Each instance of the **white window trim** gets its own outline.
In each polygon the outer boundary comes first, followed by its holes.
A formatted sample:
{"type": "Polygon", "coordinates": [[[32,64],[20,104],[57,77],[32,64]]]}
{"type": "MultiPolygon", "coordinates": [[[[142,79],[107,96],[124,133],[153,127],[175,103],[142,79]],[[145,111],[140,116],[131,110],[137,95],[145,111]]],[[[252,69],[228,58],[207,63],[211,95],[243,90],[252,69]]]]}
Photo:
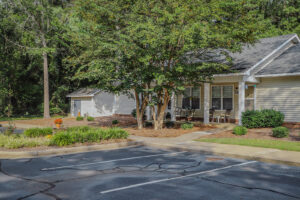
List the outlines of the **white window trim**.
{"type": "Polygon", "coordinates": [[[227,84],[219,85],[215,84],[217,85],[211,85],[210,98],[210,110],[212,107],[212,88],[216,86],[220,86],[221,88],[221,109],[215,111],[226,111],[223,108],[223,86],[232,86],[232,110],[233,112],[235,108],[234,107],[234,91],[235,89],[234,84],[227,84]]]}
{"type": "MultiPolygon", "coordinates": [[[[201,86],[197,87],[199,88],[199,108],[194,110],[201,110],[201,86]]],[[[193,86],[187,86],[189,87],[185,87],[185,90],[187,88],[191,88],[190,91],[190,95],[192,95],[192,88],[198,88],[193,86]]],[[[181,108],[183,109],[185,108],[182,108],[182,106],[184,95],[180,95],[182,96],[181,100],[182,98],[181,103],[181,108]]],[[[190,105],[192,105],[192,99],[190,99],[190,105]]]]}

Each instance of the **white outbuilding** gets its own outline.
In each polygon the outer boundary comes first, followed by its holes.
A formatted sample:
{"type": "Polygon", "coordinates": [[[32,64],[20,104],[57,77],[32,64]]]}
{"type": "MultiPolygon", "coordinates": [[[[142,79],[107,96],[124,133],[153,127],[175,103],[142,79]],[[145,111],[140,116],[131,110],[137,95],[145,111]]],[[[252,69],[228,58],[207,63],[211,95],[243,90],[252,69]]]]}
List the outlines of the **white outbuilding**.
{"type": "Polygon", "coordinates": [[[135,100],[131,97],[124,95],[119,95],[106,92],[102,91],[98,89],[86,88],[82,88],[67,95],[67,97],[71,98],[71,107],[70,111],[72,116],[79,116],[77,115],[86,116],[98,117],[103,116],[109,116],[115,114],[130,114],[135,107],[135,100]]]}

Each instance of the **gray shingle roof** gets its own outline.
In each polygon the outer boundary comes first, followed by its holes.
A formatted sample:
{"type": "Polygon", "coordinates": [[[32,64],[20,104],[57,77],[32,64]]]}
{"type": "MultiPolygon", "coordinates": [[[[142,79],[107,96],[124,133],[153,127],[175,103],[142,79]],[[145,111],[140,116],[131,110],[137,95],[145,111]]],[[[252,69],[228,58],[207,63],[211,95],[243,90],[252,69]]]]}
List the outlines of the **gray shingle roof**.
{"type": "Polygon", "coordinates": [[[288,49],[283,53],[275,59],[268,65],[257,73],[255,74],[258,75],[271,75],[275,74],[292,73],[300,73],[300,44],[298,43],[288,49]]]}
{"type": "Polygon", "coordinates": [[[67,97],[91,97],[95,95],[97,93],[101,91],[99,89],[89,88],[82,88],[80,89],[79,89],[67,95],[67,97]]]}
{"type": "Polygon", "coordinates": [[[234,69],[240,72],[244,72],[246,71],[253,66],[272,52],[293,36],[295,36],[295,34],[290,34],[288,35],[284,35],[275,37],[260,39],[258,42],[251,46],[247,45],[245,45],[242,49],[241,53],[235,53],[231,55],[233,57],[233,61],[234,65],[232,69],[234,69]]]}

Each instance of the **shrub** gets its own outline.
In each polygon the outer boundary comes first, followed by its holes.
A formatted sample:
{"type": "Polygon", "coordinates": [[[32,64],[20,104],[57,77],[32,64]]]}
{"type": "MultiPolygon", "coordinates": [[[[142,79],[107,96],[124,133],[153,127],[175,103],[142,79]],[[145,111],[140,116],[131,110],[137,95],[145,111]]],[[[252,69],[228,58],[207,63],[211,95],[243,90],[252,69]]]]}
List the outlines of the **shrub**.
{"type": "Polygon", "coordinates": [[[153,125],[154,124],[150,121],[146,121],[145,123],[145,127],[152,127],[153,125]]]}
{"type": "Polygon", "coordinates": [[[195,124],[189,123],[185,123],[181,125],[181,129],[185,129],[184,130],[188,129],[192,129],[194,125],[195,124]]]}
{"type": "Polygon", "coordinates": [[[24,135],[28,137],[39,137],[49,135],[51,135],[53,132],[52,128],[32,128],[28,129],[24,131],[24,135]]]}
{"type": "Polygon", "coordinates": [[[165,118],[170,120],[171,118],[171,113],[169,112],[168,111],[165,118]]]}
{"type": "Polygon", "coordinates": [[[76,120],[79,121],[83,121],[85,119],[83,118],[85,117],[80,116],[76,117],[76,120]]]}
{"type": "Polygon", "coordinates": [[[286,137],[289,135],[289,129],[285,127],[279,126],[281,127],[277,127],[272,129],[272,136],[277,138],[281,138],[286,137]]]}
{"type": "Polygon", "coordinates": [[[69,128],[65,131],[59,132],[54,135],[51,139],[51,143],[52,145],[63,146],[76,143],[93,142],[100,142],[101,140],[116,139],[124,139],[128,137],[128,133],[124,130],[119,128],[101,129],[97,128],[92,128],[84,126],[82,127],[75,127],[69,128]]]}
{"type": "Polygon", "coordinates": [[[237,126],[233,129],[233,133],[236,135],[245,135],[247,132],[248,131],[246,127],[241,126],[237,126]]]}
{"type": "Polygon", "coordinates": [[[165,124],[167,128],[173,128],[175,125],[176,124],[172,121],[166,121],[165,124]]]}
{"type": "Polygon", "coordinates": [[[115,125],[119,123],[119,121],[117,120],[112,120],[112,125],[115,125]]]}
{"type": "Polygon", "coordinates": [[[54,135],[51,139],[51,144],[54,145],[60,146],[64,146],[72,144],[72,139],[71,135],[67,132],[59,132],[55,134],[54,135]]]}
{"type": "Polygon", "coordinates": [[[249,111],[243,112],[242,117],[242,125],[248,128],[253,128],[272,127],[277,127],[282,125],[284,120],[284,114],[279,111],[278,111],[266,109],[265,110],[257,111],[249,111]]]}
{"type": "Polygon", "coordinates": [[[131,114],[135,119],[136,117],[136,109],[133,109],[131,113],[131,114]]]}
{"type": "Polygon", "coordinates": [[[94,121],[94,117],[88,116],[87,119],[87,121],[94,121]]]}

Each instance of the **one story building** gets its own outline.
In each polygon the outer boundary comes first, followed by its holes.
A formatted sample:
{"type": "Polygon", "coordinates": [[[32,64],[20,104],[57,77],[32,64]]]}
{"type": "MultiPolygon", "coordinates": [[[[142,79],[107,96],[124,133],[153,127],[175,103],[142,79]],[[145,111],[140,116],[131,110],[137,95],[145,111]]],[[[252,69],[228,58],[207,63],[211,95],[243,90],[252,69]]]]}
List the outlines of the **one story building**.
{"type": "MultiPolygon", "coordinates": [[[[215,112],[226,113],[232,121],[241,123],[241,119],[242,113],[246,110],[275,109],[284,113],[286,122],[300,122],[300,42],[299,37],[295,34],[291,34],[281,36],[261,39],[252,46],[245,45],[240,53],[235,53],[231,55],[234,63],[233,68],[236,73],[214,75],[214,80],[210,83],[204,83],[198,87],[188,86],[182,95],[173,96],[166,112],[170,113],[173,120],[192,111],[194,118],[202,119],[205,123],[209,123],[212,110],[215,112]]],[[[86,113],[92,116],[100,116],[114,114],[116,112],[120,114],[129,114],[135,107],[134,99],[131,99],[126,96],[118,97],[108,93],[96,91],[90,96],[78,96],[78,91],[69,95],[71,98],[71,113],[76,114],[74,109],[78,107],[75,101],[81,99],[81,114],[86,113]],[[92,99],[88,104],[85,98],[92,99]]],[[[151,119],[151,114],[149,107],[147,110],[147,118],[151,119]]]]}
{"type": "Polygon", "coordinates": [[[93,116],[91,117],[109,116],[115,114],[130,114],[135,107],[135,103],[134,99],[129,97],[125,95],[118,95],[105,92],[98,89],[86,88],[82,88],[66,96],[71,98],[71,107],[70,111],[72,116],[93,116]]]}

